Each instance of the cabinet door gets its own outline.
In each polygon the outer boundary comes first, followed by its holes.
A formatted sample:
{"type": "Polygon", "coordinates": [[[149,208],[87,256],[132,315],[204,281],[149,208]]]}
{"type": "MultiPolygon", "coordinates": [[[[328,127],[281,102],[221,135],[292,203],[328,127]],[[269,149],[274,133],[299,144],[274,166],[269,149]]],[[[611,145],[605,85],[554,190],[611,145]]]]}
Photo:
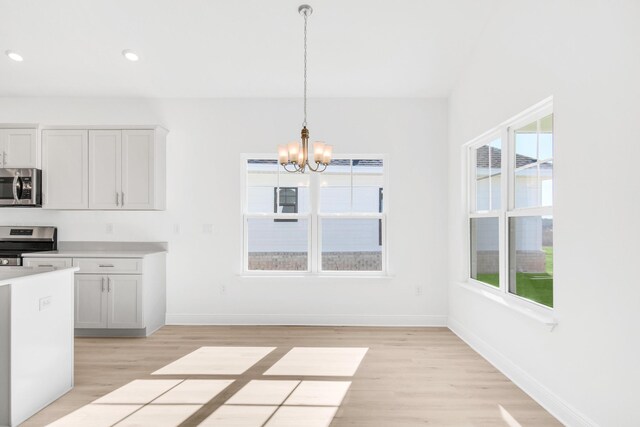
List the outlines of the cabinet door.
{"type": "Polygon", "coordinates": [[[110,275],[108,278],[108,308],[109,312],[108,319],[108,328],[143,328],[142,315],[142,275],[110,275]]]}
{"type": "Polygon", "coordinates": [[[154,193],[155,189],[154,168],[154,157],[155,151],[153,130],[122,130],[122,208],[132,210],[141,209],[154,209],[154,193]]]}
{"type": "Polygon", "coordinates": [[[44,130],[42,143],[43,173],[43,208],[56,209],[88,209],[88,130],[44,130]]]}
{"type": "Polygon", "coordinates": [[[107,277],[102,275],[83,275],[75,274],[75,328],[106,328],[107,324],[108,310],[107,306],[108,302],[107,295],[107,277]]]}
{"type": "Polygon", "coordinates": [[[119,130],[91,130],[89,133],[89,209],[120,209],[121,185],[121,138],[122,132],[119,130]]]}
{"type": "Polygon", "coordinates": [[[4,168],[34,168],[39,167],[38,156],[37,133],[37,129],[4,129],[0,131],[0,154],[2,158],[0,162],[4,168]]]}

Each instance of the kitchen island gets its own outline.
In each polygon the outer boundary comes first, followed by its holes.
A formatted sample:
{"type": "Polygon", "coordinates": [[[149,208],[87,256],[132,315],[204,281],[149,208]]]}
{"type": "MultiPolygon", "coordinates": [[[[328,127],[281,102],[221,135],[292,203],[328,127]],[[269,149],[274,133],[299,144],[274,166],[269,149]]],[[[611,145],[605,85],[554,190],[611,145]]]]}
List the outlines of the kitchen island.
{"type": "Polygon", "coordinates": [[[66,268],[57,270],[25,267],[5,267],[0,270],[0,426],[16,426],[73,388],[74,323],[74,274],[77,268],[66,268]]]}

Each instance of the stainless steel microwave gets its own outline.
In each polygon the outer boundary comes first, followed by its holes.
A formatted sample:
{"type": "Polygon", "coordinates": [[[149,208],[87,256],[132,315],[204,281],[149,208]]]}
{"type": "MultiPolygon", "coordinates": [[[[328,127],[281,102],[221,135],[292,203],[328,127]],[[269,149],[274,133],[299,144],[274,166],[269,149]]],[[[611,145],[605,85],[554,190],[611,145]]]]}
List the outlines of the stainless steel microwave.
{"type": "Polygon", "coordinates": [[[0,207],[42,207],[42,171],[39,169],[6,169],[0,169],[0,207]]]}

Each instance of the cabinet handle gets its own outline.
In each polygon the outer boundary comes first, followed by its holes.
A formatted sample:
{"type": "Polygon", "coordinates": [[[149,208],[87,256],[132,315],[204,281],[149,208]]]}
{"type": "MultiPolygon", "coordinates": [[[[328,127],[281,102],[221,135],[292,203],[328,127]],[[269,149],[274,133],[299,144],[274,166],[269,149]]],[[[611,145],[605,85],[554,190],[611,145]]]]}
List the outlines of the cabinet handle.
{"type": "Polygon", "coordinates": [[[38,267],[55,267],[51,264],[38,264],[38,267]]]}
{"type": "Polygon", "coordinates": [[[104,268],[112,268],[115,266],[111,264],[99,264],[99,267],[104,268]]]}
{"type": "Polygon", "coordinates": [[[111,278],[107,278],[108,288],[108,292],[111,292],[111,278]]]}
{"type": "Polygon", "coordinates": [[[119,206],[119,195],[117,191],[116,194],[116,206],[119,206]]]}
{"type": "Polygon", "coordinates": [[[102,277],[101,281],[102,287],[102,292],[105,292],[105,277],[102,277]]]}
{"type": "Polygon", "coordinates": [[[124,207],[125,201],[125,194],[123,191],[121,194],[121,206],[124,207]]]}

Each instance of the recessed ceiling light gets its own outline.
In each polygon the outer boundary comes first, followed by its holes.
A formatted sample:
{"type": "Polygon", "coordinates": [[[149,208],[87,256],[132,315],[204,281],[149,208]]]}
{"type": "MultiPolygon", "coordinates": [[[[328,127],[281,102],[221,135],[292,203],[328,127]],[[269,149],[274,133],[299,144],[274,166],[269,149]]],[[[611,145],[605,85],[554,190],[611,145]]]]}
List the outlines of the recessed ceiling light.
{"type": "Polygon", "coordinates": [[[23,57],[19,54],[13,51],[9,50],[8,49],[5,53],[9,58],[17,62],[21,62],[23,61],[23,57]]]}
{"type": "Polygon", "coordinates": [[[122,55],[128,60],[134,62],[139,60],[139,56],[134,52],[130,50],[127,49],[122,51],[122,55]]]}

